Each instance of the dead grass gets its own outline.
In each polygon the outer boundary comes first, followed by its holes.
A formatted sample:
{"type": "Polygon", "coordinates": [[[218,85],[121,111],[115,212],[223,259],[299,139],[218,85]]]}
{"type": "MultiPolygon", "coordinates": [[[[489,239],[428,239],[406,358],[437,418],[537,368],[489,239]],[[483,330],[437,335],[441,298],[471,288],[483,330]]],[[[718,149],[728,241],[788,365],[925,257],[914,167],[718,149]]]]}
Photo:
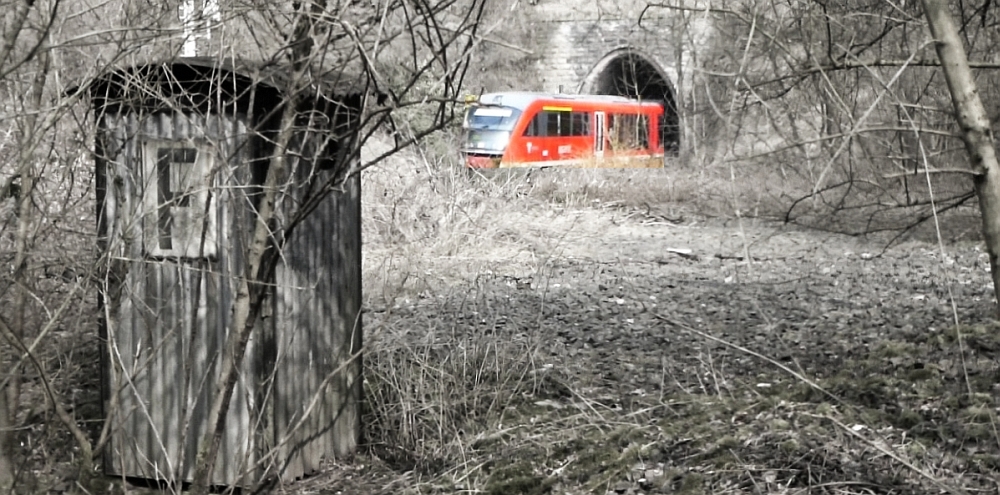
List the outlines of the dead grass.
{"type": "MultiPolygon", "coordinates": [[[[602,385],[580,380],[572,369],[588,367],[588,356],[564,356],[536,329],[544,318],[559,318],[540,309],[515,325],[508,311],[513,293],[545,287],[568,245],[592,243],[614,225],[635,221],[675,224],[735,214],[767,216],[780,212],[789,187],[764,168],[741,170],[737,181],[730,181],[728,167],[707,168],[696,161],[678,161],[661,170],[534,170],[471,174],[450,158],[414,149],[363,175],[365,351],[365,450],[351,463],[336,461],[321,476],[275,489],[289,493],[688,493],[924,493],[996,488],[988,473],[1000,469],[1000,439],[996,433],[995,352],[999,348],[993,327],[962,328],[967,348],[979,353],[966,364],[973,373],[967,382],[960,376],[953,334],[940,332],[923,341],[889,339],[872,346],[870,355],[845,362],[843,372],[814,381],[844,402],[840,403],[764,361],[758,362],[761,377],[784,376],[785,387],[758,388],[754,379],[717,367],[709,353],[692,369],[663,364],[662,386],[656,392],[620,383],[602,385]],[[700,387],[672,385],[673,380],[702,383],[700,387]],[[433,313],[447,306],[449,319],[433,313]]],[[[78,311],[80,328],[57,333],[51,357],[58,388],[72,398],[78,419],[98,424],[99,396],[91,380],[96,374],[96,343],[78,349],[80,331],[93,335],[89,298],[78,311]]],[[[24,398],[36,403],[23,438],[31,438],[30,457],[41,469],[35,487],[61,486],[57,467],[73,456],[65,435],[46,414],[42,397],[29,389],[24,398]]],[[[623,267],[610,262],[593,270],[618,272],[622,280],[630,276],[623,267]]],[[[65,289],[38,287],[56,297],[65,289]]],[[[66,283],[64,279],[46,278],[44,283],[66,283]]],[[[637,290],[623,281],[624,292],[637,290]]]]}
{"type": "MultiPolygon", "coordinates": [[[[782,386],[759,388],[756,380],[717,368],[709,354],[697,369],[664,368],[661,392],[600,389],[574,379],[570,368],[552,365],[556,351],[528,326],[513,326],[504,311],[506,290],[541,286],[554,268],[550,262],[567,243],[585,242],[605,224],[640,219],[669,223],[721,215],[778,215],[790,195],[772,173],[745,171],[756,179],[729,181],[728,170],[706,170],[691,162],[660,170],[524,170],[469,174],[451,161],[413,152],[364,175],[366,324],[370,347],[365,357],[366,425],[370,472],[385,487],[385,473],[397,473],[387,492],[372,486],[359,490],[374,493],[783,493],[965,493],[961,487],[992,487],[982,475],[963,480],[964,469],[984,473],[998,465],[997,438],[989,386],[975,381],[976,395],[963,394],[961,380],[940,383],[932,367],[904,366],[948,347],[946,342],[884,342],[871,357],[845,363],[845,372],[806,383],[760,358],[760,377],[782,376],[782,386]],[[934,444],[941,427],[977,445],[968,458],[934,444]],[[679,373],[696,376],[701,389],[668,385],[679,373]],[[450,304],[454,320],[444,320],[427,311],[450,304]],[[935,404],[935,419],[915,410],[923,400],[935,404]],[[465,292],[456,303],[453,287],[460,284],[465,292]],[[868,380],[850,374],[864,369],[868,380]],[[944,410],[953,412],[953,419],[943,420],[944,410]]],[[[969,329],[969,345],[992,346],[987,330],[969,329]]],[[[317,492],[335,493],[333,481],[317,492]]]]}
{"type": "MultiPolygon", "coordinates": [[[[563,215],[570,211],[595,211],[612,210],[625,217],[642,217],[654,221],[682,223],[693,218],[734,216],[738,210],[742,216],[779,216],[782,212],[780,185],[772,173],[760,170],[741,176],[739,182],[732,182],[723,168],[706,169],[702,163],[689,159],[673,159],[662,169],[507,169],[472,171],[462,168],[453,153],[436,153],[416,147],[364,172],[363,188],[366,300],[373,308],[393,304],[402,297],[406,300],[477,273],[493,273],[500,267],[518,267],[514,276],[537,272],[561,242],[571,242],[579,220],[563,215]]],[[[381,146],[375,139],[366,152],[376,155],[381,146]]],[[[448,148],[447,140],[436,146],[448,148]]]]}

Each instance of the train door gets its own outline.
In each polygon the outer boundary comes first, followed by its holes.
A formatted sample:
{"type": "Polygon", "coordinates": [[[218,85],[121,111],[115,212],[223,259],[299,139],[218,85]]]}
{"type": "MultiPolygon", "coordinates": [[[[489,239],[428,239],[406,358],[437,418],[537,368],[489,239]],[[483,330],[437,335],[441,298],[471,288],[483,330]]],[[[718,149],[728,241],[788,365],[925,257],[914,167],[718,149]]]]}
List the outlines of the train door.
{"type": "Polygon", "coordinates": [[[605,112],[597,111],[594,115],[594,156],[599,159],[604,157],[606,136],[605,129],[605,112]]]}

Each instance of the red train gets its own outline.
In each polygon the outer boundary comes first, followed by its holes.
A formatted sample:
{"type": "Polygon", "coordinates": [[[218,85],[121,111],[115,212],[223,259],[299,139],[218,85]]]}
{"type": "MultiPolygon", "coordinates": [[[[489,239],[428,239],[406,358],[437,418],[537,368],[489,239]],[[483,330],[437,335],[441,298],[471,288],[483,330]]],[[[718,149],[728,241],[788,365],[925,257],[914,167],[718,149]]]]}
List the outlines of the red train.
{"type": "Polygon", "coordinates": [[[511,92],[507,93],[491,93],[470,99],[463,124],[465,137],[461,152],[468,168],[539,167],[617,167],[658,168],[663,166],[664,151],[659,129],[665,109],[660,103],[639,101],[617,96],[595,95],[575,95],[511,92]]]}

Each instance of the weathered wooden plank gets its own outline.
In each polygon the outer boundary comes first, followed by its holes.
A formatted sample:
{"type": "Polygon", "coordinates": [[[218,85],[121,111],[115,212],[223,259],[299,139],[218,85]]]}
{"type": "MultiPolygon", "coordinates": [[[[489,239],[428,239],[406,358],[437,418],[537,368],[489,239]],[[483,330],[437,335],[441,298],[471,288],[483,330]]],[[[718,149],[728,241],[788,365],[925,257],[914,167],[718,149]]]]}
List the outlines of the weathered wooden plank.
{"type": "MultiPolygon", "coordinates": [[[[354,384],[360,375],[360,363],[348,365],[328,381],[329,376],[345,364],[360,345],[360,339],[351,338],[360,315],[360,297],[348,294],[360,292],[360,271],[352,268],[360,265],[358,250],[350,247],[360,245],[360,223],[351,221],[357,209],[360,182],[352,177],[343,193],[335,193],[326,198],[313,213],[298,226],[286,245],[276,276],[277,290],[275,317],[277,349],[275,443],[284,441],[279,458],[284,460],[278,472],[295,475],[317,470],[323,458],[353,452],[360,436],[360,390],[354,384]],[[318,393],[318,401],[299,430],[292,429],[306,412],[318,393]]],[[[299,172],[302,179],[314,172],[303,167],[299,172]]]]}
{"type": "MultiPolygon", "coordinates": [[[[119,390],[124,413],[115,429],[117,433],[106,460],[107,472],[160,479],[189,479],[198,442],[205,430],[205,407],[214,382],[215,360],[226,337],[227,311],[233,288],[224,257],[219,261],[150,258],[142,248],[151,244],[151,230],[142,228],[142,223],[152,221],[149,212],[140,210],[142,196],[157,183],[143,171],[142,138],[187,143],[207,140],[216,144],[218,156],[243,161],[229,167],[245,166],[245,148],[239,140],[246,139],[246,125],[238,121],[228,121],[216,116],[203,117],[161,113],[140,121],[135,113],[123,118],[109,119],[108,128],[119,126],[112,134],[121,152],[112,160],[116,176],[109,181],[122,187],[117,200],[107,195],[109,227],[118,237],[130,266],[119,308],[112,355],[121,370],[112,388],[119,390]]],[[[245,432],[251,427],[247,384],[241,384],[235,395],[226,436],[215,477],[220,484],[239,479],[250,463],[251,443],[245,432]]],[[[215,222],[224,226],[226,207],[222,207],[215,222]]],[[[215,199],[225,205],[229,195],[220,193],[215,199]]],[[[229,237],[224,228],[219,235],[229,237]]]]}
{"type": "MultiPolygon", "coordinates": [[[[244,276],[245,233],[254,225],[251,196],[267,171],[267,141],[251,131],[247,116],[168,112],[143,113],[145,109],[109,105],[126,113],[100,117],[100,147],[108,155],[97,159],[102,210],[99,226],[102,246],[114,257],[107,296],[105,401],[115,398],[121,407],[113,420],[111,444],[105,455],[105,471],[110,474],[177,481],[191,480],[198,444],[208,430],[207,413],[230,322],[232,305],[238,278],[244,276]],[[210,169],[215,175],[210,187],[201,186],[199,175],[210,169]],[[209,218],[200,218],[192,203],[208,212],[209,218]],[[202,227],[210,238],[199,239],[202,227]],[[205,152],[216,158],[205,162],[205,152]]],[[[323,458],[353,451],[360,437],[360,359],[344,365],[360,347],[360,178],[352,177],[343,193],[332,194],[290,237],[276,275],[268,318],[261,320],[250,342],[228,415],[213,482],[240,485],[267,472],[290,478],[318,469],[323,458]],[[271,468],[257,463],[283,440],[271,468]],[[319,398],[306,420],[298,424],[315,398],[319,398]]],[[[303,159],[280,219],[293,211],[317,172],[310,161],[303,159]]]]}

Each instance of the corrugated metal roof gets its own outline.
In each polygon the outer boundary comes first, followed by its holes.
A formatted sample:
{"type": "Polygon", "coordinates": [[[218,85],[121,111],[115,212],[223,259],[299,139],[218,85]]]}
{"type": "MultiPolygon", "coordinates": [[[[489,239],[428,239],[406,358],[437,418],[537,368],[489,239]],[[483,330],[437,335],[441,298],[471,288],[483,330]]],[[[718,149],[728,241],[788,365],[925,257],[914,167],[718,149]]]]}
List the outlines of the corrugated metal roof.
{"type": "MultiPolygon", "coordinates": [[[[156,65],[175,68],[182,66],[221,70],[241,74],[260,84],[264,84],[279,90],[284,90],[293,83],[292,76],[294,72],[289,64],[270,61],[263,62],[241,59],[210,57],[183,57],[141,65],[156,65]]],[[[360,93],[366,89],[369,79],[362,73],[343,68],[324,69],[319,67],[310,67],[309,83],[323,94],[330,95],[347,95],[360,93]]]]}
{"type": "Polygon", "coordinates": [[[268,107],[272,109],[280,102],[281,95],[296,86],[313,100],[313,106],[319,106],[358,96],[370,89],[370,79],[365,75],[342,69],[330,69],[312,68],[304,85],[295,84],[292,79],[294,72],[288,64],[227,58],[201,57],[181,57],[124,66],[108,72],[86,85],[72,88],[68,93],[72,94],[89,91],[97,110],[120,106],[162,108],[166,106],[205,110],[213,105],[235,105],[240,109],[268,107]]]}

